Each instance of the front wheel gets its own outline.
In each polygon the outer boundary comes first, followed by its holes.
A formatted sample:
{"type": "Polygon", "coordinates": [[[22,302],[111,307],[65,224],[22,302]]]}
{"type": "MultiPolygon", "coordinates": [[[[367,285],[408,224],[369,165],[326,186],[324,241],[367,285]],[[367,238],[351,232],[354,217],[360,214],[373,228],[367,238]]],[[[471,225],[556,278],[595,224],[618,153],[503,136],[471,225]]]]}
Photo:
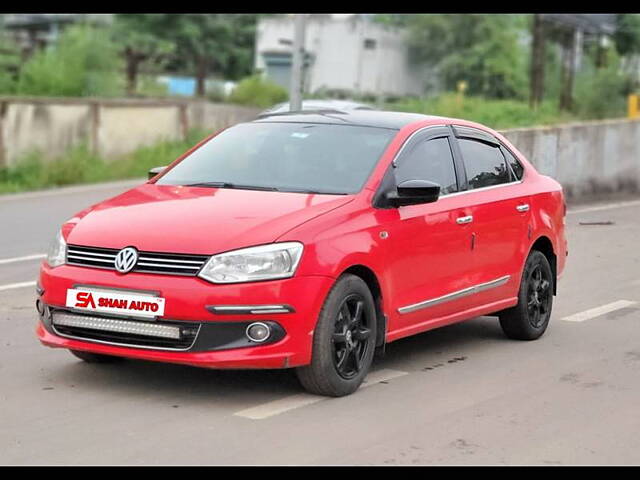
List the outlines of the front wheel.
{"type": "Polygon", "coordinates": [[[300,367],[295,371],[303,387],[311,393],[336,397],[347,395],[358,389],[369,371],[373,358],[376,339],[376,312],[373,297],[365,282],[355,275],[346,274],[340,277],[328,295],[319,316],[314,335],[312,361],[310,365],[300,367]]]}
{"type": "Polygon", "coordinates": [[[553,288],[554,276],[548,260],[544,254],[534,249],[528,256],[523,273],[518,298],[518,303],[515,307],[502,311],[499,316],[501,326],[506,336],[513,339],[524,340],[534,340],[540,337],[545,331],[549,323],[553,300],[553,288]]]}

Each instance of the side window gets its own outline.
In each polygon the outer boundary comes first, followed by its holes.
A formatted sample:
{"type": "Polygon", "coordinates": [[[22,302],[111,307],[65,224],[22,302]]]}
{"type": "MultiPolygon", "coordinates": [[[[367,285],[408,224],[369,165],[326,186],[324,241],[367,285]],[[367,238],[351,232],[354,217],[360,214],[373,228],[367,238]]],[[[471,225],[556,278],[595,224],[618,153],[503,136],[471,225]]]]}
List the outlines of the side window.
{"type": "Polygon", "coordinates": [[[513,172],[516,179],[521,180],[524,172],[524,168],[514,155],[512,155],[510,151],[505,148],[502,148],[502,151],[505,157],[513,172]]]}
{"type": "Polygon", "coordinates": [[[447,194],[457,191],[457,183],[454,166],[453,158],[448,138],[442,137],[423,141],[416,145],[407,155],[400,159],[398,167],[395,173],[397,183],[412,179],[427,180],[441,185],[441,194],[447,194]]]}
{"type": "Polygon", "coordinates": [[[509,172],[506,165],[504,156],[502,154],[499,147],[475,140],[464,138],[459,138],[458,140],[461,151],[470,189],[476,189],[510,182],[509,172]]]}

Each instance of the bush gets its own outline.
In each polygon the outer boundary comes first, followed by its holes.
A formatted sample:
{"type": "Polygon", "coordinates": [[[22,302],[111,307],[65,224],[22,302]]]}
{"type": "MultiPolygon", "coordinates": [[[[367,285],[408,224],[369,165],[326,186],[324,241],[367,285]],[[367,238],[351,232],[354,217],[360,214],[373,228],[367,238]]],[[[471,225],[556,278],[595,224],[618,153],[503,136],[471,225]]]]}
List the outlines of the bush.
{"type": "Polygon", "coordinates": [[[583,118],[599,119],[616,116],[624,116],[626,109],[627,96],[631,91],[631,83],[629,78],[619,71],[615,64],[607,68],[599,69],[594,72],[578,77],[574,97],[575,110],[583,118]]]}
{"type": "Polygon", "coordinates": [[[28,95],[69,96],[113,96],[121,94],[123,90],[122,81],[119,73],[122,69],[121,60],[116,46],[106,31],[83,25],[76,25],[66,29],[56,45],[37,53],[23,66],[18,80],[17,93],[28,95]]]}
{"type": "Polygon", "coordinates": [[[241,80],[229,96],[229,101],[239,104],[257,106],[262,108],[266,108],[287,100],[288,96],[286,89],[264,78],[260,74],[256,74],[241,80]]]}
{"type": "Polygon", "coordinates": [[[535,111],[530,108],[527,102],[515,100],[507,100],[487,99],[479,97],[465,96],[460,103],[456,93],[447,93],[436,97],[425,99],[405,99],[387,104],[386,109],[412,112],[471,120],[498,129],[550,124],[570,121],[574,119],[573,115],[558,112],[555,102],[545,102],[535,111]]]}

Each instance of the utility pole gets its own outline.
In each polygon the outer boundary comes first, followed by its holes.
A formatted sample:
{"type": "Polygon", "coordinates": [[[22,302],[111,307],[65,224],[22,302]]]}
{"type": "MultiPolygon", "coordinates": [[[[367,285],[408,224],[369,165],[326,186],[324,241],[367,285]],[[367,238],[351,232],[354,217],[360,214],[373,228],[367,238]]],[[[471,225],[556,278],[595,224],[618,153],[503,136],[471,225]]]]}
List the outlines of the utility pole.
{"type": "Polygon", "coordinates": [[[294,25],[293,55],[292,60],[292,67],[290,85],[290,111],[302,110],[303,67],[304,63],[304,46],[306,14],[295,14],[294,25]]]}

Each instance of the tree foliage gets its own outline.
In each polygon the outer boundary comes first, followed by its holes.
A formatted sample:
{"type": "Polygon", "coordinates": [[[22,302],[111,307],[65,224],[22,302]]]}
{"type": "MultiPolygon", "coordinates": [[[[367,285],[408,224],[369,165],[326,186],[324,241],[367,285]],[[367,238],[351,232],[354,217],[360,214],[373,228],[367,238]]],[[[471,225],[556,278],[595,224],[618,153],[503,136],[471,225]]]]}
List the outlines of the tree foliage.
{"type": "Polygon", "coordinates": [[[405,20],[394,16],[382,20],[392,24],[405,24],[408,30],[410,53],[413,60],[433,66],[439,71],[445,88],[453,90],[459,81],[466,81],[469,93],[495,98],[521,98],[526,95],[527,85],[527,47],[522,41],[522,33],[526,25],[526,19],[521,15],[432,14],[427,15],[408,15],[405,20]]]}
{"type": "Polygon", "coordinates": [[[236,79],[244,76],[251,72],[256,20],[257,16],[252,14],[155,14],[149,26],[159,37],[175,44],[176,54],[168,67],[174,70],[195,72],[198,83],[198,93],[204,96],[204,80],[209,74],[213,73],[225,78],[236,79]]]}
{"type": "Polygon", "coordinates": [[[36,53],[25,63],[20,72],[17,88],[18,94],[57,96],[113,96],[121,94],[121,61],[116,44],[110,38],[107,31],[83,25],[75,25],[66,29],[56,44],[36,53]]]}
{"type": "Polygon", "coordinates": [[[137,78],[143,65],[153,66],[156,70],[160,70],[166,63],[170,54],[175,50],[172,42],[162,38],[160,34],[155,27],[155,19],[153,14],[117,14],[112,29],[113,38],[120,47],[120,52],[125,62],[127,82],[127,94],[134,94],[137,90],[137,78]]]}
{"type": "Polygon", "coordinates": [[[617,51],[622,55],[640,54],[640,14],[618,14],[616,17],[616,31],[614,35],[614,39],[617,51]]]}

